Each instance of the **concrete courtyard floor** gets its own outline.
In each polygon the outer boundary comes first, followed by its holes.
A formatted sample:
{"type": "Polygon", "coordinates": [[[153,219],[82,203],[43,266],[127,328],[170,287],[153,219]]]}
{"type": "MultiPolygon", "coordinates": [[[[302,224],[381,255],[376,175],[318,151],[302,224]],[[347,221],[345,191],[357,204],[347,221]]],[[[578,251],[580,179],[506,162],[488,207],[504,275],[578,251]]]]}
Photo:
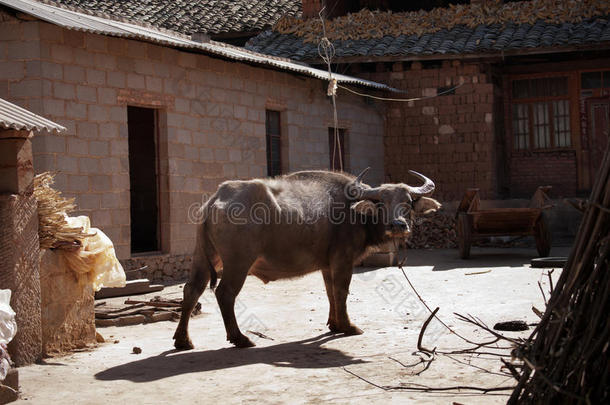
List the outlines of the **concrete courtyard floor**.
{"type": "MultiPolygon", "coordinates": [[[[364,330],[364,335],[346,337],[328,334],[326,326],[328,305],[321,274],[315,273],[299,279],[264,284],[254,277],[249,277],[238,299],[236,312],[242,331],[257,343],[255,348],[235,349],[226,341],[222,320],[212,293],[207,289],[201,299],[203,313],[191,320],[190,333],[196,349],[182,352],[173,351],[172,338],[176,322],[162,322],[133,326],[98,328],[107,341],[92,350],[49,359],[42,364],[19,368],[22,398],[17,403],[40,404],[111,404],[115,401],[128,404],[338,403],[379,403],[480,404],[505,403],[510,391],[483,394],[470,391],[432,392],[384,391],[352,375],[349,371],[381,386],[398,385],[441,387],[461,385],[488,387],[513,385],[511,378],[482,371],[480,367],[499,374],[501,365],[498,357],[440,356],[419,376],[422,366],[404,367],[418,361],[415,351],[419,332],[429,313],[414,294],[398,267],[377,269],[356,268],[347,307],[352,321],[364,330]],[[131,354],[134,345],[142,349],[141,354],[131,354]],[[258,332],[266,337],[261,337],[246,331],[258,332]]],[[[530,259],[537,256],[534,249],[507,249],[473,248],[471,260],[459,260],[456,250],[408,251],[405,272],[430,308],[441,307],[438,316],[457,332],[476,341],[489,341],[489,334],[456,319],[454,312],[475,315],[488,324],[509,320],[538,321],[531,306],[545,310],[538,282],[548,291],[548,269],[529,268],[530,259]]],[[[422,345],[440,350],[462,349],[470,347],[434,320],[427,329],[422,345]]],[[[169,298],[182,297],[181,284],[167,287],[162,295],[169,298]]],[[[553,248],[553,256],[567,256],[569,248],[553,248]]],[[[530,332],[504,332],[511,337],[527,337],[530,332]]],[[[553,272],[554,282],[560,276],[560,268],[553,272]]]]}

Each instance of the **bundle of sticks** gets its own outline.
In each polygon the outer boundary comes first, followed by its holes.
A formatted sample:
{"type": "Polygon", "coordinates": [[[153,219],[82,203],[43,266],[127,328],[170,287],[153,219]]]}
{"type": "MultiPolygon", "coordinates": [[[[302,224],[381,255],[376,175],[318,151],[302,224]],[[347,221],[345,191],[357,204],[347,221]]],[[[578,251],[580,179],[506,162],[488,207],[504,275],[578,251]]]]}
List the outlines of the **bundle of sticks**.
{"type": "Polygon", "coordinates": [[[610,145],[609,142],[590,197],[586,204],[585,211],[573,248],[560,278],[553,290],[545,312],[539,324],[531,335],[516,351],[517,356],[523,363],[518,379],[518,384],[509,400],[508,404],[539,403],[555,404],[580,403],[595,404],[610,403],[610,321],[608,315],[610,311],[610,145]]]}
{"type": "MultiPolygon", "coordinates": [[[[432,33],[445,29],[449,30],[459,25],[475,28],[480,25],[515,23],[534,24],[538,19],[553,24],[581,22],[583,19],[610,14],[610,3],[606,0],[538,0],[515,2],[507,2],[497,0],[467,4],[451,5],[447,8],[435,8],[428,12],[422,10],[410,12],[373,11],[364,9],[359,12],[339,17],[325,23],[326,35],[329,40],[352,40],[378,38],[386,36],[413,35],[420,36],[425,33],[432,33]]],[[[272,30],[284,34],[292,34],[303,38],[305,42],[318,42],[323,35],[322,23],[318,18],[304,19],[293,17],[284,17],[277,22],[272,30]]]]}

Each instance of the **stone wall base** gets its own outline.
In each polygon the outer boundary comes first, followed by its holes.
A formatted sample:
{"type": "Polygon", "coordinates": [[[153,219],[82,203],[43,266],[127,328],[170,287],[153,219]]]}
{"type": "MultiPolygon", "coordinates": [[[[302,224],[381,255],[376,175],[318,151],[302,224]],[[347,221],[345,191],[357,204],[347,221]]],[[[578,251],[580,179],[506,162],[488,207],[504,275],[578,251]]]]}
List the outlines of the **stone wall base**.
{"type": "Polygon", "coordinates": [[[181,255],[159,254],[160,255],[138,256],[120,261],[126,273],[128,280],[147,278],[154,282],[162,282],[183,281],[187,279],[190,271],[192,260],[192,255],[181,255]],[[147,266],[145,269],[139,270],[145,266],[147,266]]]}

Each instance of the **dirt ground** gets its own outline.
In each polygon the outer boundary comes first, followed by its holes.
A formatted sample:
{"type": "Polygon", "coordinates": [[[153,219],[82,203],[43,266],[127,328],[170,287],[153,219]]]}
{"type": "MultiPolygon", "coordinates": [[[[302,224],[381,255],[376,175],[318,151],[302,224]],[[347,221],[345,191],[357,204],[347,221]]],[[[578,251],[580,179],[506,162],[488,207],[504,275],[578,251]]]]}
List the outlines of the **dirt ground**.
{"type": "MultiPolygon", "coordinates": [[[[460,385],[491,387],[513,385],[512,379],[482,371],[479,367],[498,373],[500,369],[499,359],[492,357],[439,356],[424,373],[415,375],[423,366],[404,367],[419,360],[414,354],[421,326],[429,314],[411,290],[399,268],[355,269],[348,306],[352,321],[364,330],[364,335],[346,337],[328,334],[326,327],[328,305],[321,274],[315,273],[300,279],[264,284],[254,277],[249,277],[239,297],[236,312],[242,331],[257,343],[257,348],[235,349],[226,341],[222,320],[212,293],[207,289],[201,299],[203,313],[192,319],[190,330],[196,349],[182,352],[173,352],[172,337],[176,322],[162,322],[135,326],[98,328],[107,341],[94,350],[76,353],[19,369],[22,398],[18,403],[39,404],[109,404],[116,400],[131,404],[300,403],[381,403],[480,404],[505,403],[509,391],[484,394],[467,391],[444,393],[385,391],[354,376],[351,372],[381,386],[398,385],[441,387],[460,385]],[[131,354],[134,346],[142,348],[141,354],[131,354]],[[261,338],[247,331],[259,332],[266,337],[261,338]]],[[[469,261],[458,260],[457,250],[408,251],[405,272],[431,308],[440,307],[439,316],[460,334],[478,341],[489,340],[486,333],[456,319],[454,312],[474,315],[491,325],[499,321],[514,320],[537,321],[532,305],[542,310],[544,306],[538,282],[548,291],[547,270],[530,268],[529,263],[536,253],[534,249],[491,249],[475,248],[469,261]]],[[[428,327],[423,345],[444,350],[469,347],[434,320],[428,327]]],[[[166,287],[162,295],[171,298],[181,297],[182,285],[166,287]]],[[[567,256],[568,248],[553,248],[554,256],[567,256]]],[[[527,336],[530,332],[505,332],[510,336],[527,336]]],[[[553,279],[559,278],[560,270],[554,270],[553,279]]]]}

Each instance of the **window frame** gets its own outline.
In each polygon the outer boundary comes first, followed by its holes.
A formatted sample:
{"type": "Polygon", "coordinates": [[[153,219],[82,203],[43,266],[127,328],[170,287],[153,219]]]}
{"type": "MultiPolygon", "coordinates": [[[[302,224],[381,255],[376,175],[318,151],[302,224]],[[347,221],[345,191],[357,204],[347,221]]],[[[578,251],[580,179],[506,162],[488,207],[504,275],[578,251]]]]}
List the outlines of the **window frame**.
{"type": "Polygon", "coordinates": [[[508,112],[508,124],[511,153],[544,152],[575,150],[575,143],[573,127],[573,99],[572,94],[573,88],[573,81],[570,72],[558,72],[556,73],[545,73],[509,76],[507,83],[507,91],[509,95],[508,112]],[[514,83],[522,80],[553,79],[556,78],[565,78],[567,87],[565,94],[553,96],[543,96],[516,98],[514,94],[514,83]],[[548,118],[546,125],[548,125],[548,140],[549,146],[536,147],[535,118],[535,105],[541,103],[546,104],[546,111],[548,118]],[[525,147],[518,148],[517,132],[515,126],[516,105],[526,106],[527,114],[527,141],[525,147]],[[563,134],[567,131],[569,135],[563,139],[569,142],[569,146],[558,146],[557,143],[561,144],[558,132],[556,126],[557,117],[567,117],[567,124],[562,132],[563,134]],[[560,116],[555,109],[556,103],[561,101],[568,102],[562,114],[560,116]]]}

